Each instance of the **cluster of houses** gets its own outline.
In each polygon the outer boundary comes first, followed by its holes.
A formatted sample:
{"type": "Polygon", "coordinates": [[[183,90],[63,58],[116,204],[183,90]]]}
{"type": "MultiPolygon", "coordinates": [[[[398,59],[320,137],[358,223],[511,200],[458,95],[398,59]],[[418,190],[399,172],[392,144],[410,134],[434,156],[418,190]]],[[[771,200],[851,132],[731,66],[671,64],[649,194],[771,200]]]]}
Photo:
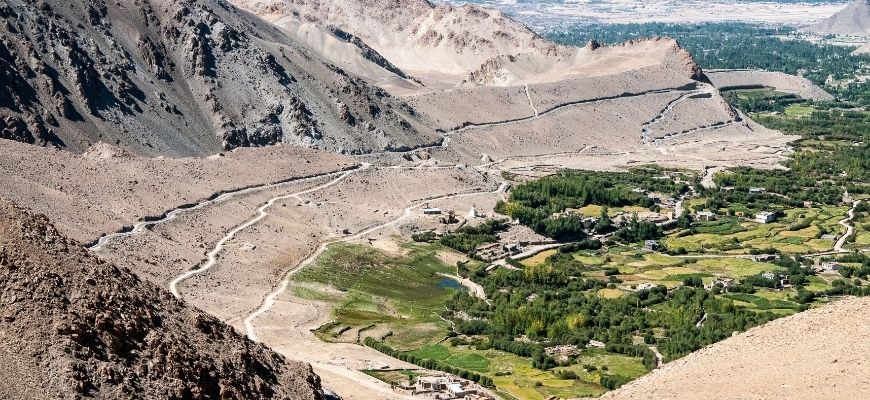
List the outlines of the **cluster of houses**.
{"type": "Polygon", "coordinates": [[[474,250],[476,257],[486,262],[490,262],[512,256],[520,253],[522,249],[526,244],[522,243],[504,243],[497,242],[493,243],[486,243],[479,246],[474,250]]]}
{"type": "Polygon", "coordinates": [[[822,262],[812,267],[816,273],[837,273],[843,269],[843,265],[839,263],[835,262],[822,262]]]}
{"type": "Polygon", "coordinates": [[[544,351],[546,355],[555,359],[556,361],[561,363],[566,361],[573,357],[579,356],[581,352],[577,345],[559,345],[545,348],[544,351]]]}
{"type": "MultiPolygon", "coordinates": [[[[771,223],[776,221],[777,217],[775,213],[770,211],[762,211],[754,214],[754,221],[763,224],[771,223]]],[[[703,221],[711,221],[716,220],[717,216],[715,213],[708,211],[701,211],[696,213],[696,220],[703,221]]],[[[756,195],[767,193],[766,188],[760,187],[748,187],[748,193],[756,195]]],[[[736,188],[732,186],[727,186],[719,188],[722,192],[733,192],[736,188]]]]}
{"type": "Polygon", "coordinates": [[[486,390],[471,381],[445,374],[441,375],[425,376],[418,378],[415,382],[393,385],[393,390],[398,393],[430,399],[445,400],[496,400],[486,390]]]}
{"type": "MultiPolygon", "coordinates": [[[[424,216],[437,217],[443,224],[451,224],[456,223],[459,221],[456,217],[456,213],[452,210],[447,210],[435,207],[431,207],[427,204],[421,211],[424,216]]],[[[486,217],[486,215],[478,211],[474,205],[469,210],[465,217],[469,220],[486,217]]]]}
{"type": "MultiPolygon", "coordinates": [[[[754,221],[762,224],[766,224],[771,223],[776,221],[777,219],[776,213],[768,211],[762,211],[754,214],[754,221]]],[[[699,211],[695,213],[695,219],[698,221],[715,221],[718,217],[718,215],[710,211],[699,211]]]]}

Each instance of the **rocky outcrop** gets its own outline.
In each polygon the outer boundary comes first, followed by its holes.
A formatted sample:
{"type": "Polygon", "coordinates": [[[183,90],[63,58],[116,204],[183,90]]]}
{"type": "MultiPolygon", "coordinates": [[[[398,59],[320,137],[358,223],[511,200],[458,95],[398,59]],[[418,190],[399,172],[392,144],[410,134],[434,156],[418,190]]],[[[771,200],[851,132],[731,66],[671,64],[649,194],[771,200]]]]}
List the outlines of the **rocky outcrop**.
{"type": "Polygon", "coordinates": [[[140,279],[127,269],[106,263],[87,252],[81,245],[60,235],[44,216],[34,216],[4,200],[0,200],[0,350],[4,360],[0,373],[0,398],[57,399],[101,398],[152,399],[322,399],[320,381],[309,365],[288,361],[264,346],[250,341],[236,333],[233,328],[177,300],[166,291],[140,279]]]}
{"type": "MultiPolygon", "coordinates": [[[[351,77],[267,23],[220,0],[146,0],[126,2],[47,0],[38,2],[12,1],[0,4],[0,138],[61,147],[80,152],[100,141],[111,143],[132,152],[147,155],[206,155],[240,146],[261,146],[283,143],[355,153],[385,150],[388,146],[420,146],[437,136],[420,116],[409,113],[407,104],[361,81],[353,82],[354,90],[345,90],[351,77]],[[383,131],[387,138],[372,137],[364,127],[372,125],[383,131]],[[337,111],[335,103],[347,104],[348,113],[337,111]],[[382,110],[376,117],[368,113],[370,108],[382,110]],[[353,124],[348,122],[347,113],[357,117],[353,124]],[[410,121],[410,130],[398,120],[410,121]]],[[[366,54],[389,67],[389,63],[372,49],[366,54]]],[[[364,46],[358,39],[345,35],[346,39],[364,46]]]]}
{"type": "Polygon", "coordinates": [[[337,38],[341,40],[354,45],[359,48],[363,57],[368,60],[402,78],[408,79],[409,77],[397,67],[375,50],[369,46],[358,37],[350,33],[346,32],[340,28],[335,26],[330,26],[326,28],[337,38]]]}

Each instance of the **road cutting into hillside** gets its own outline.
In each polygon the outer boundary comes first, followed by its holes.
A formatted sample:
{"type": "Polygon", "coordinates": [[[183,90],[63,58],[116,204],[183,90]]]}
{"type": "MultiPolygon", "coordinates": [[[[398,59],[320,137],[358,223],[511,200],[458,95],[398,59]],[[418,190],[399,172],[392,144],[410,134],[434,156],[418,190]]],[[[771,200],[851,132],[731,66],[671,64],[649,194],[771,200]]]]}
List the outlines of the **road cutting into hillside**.
{"type": "Polygon", "coordinates": [[[197,274],[205,272],[217,263],[218,255],[223,249],[226,243],[234,237],[239,232],[255,224],[270,214],[266,211],[273,206],[277,201],[290,198],[295,198],[299,199],[299,196],[324,189],[336,184],[351,174],[360,171],[368,169],[371,165],[363,163],[362,167],[340,173],[335,179],[316,187],[293,193],[277,196],[271,199],[257,210],[257,215],[253,218],[233,229],[218,241],[211,251],[207,252],[207,261],[198,268],[188,271],[178,276],[172,280],[169,286],[172,293],[176,298],[182,298],[181,294],[178,289],[178,285],[190,277],[197,274]]]}
{"type": "Polygon", "coordinates": [[[642,125],[641,135],[643,144],[652,148],[652,144],[649,138],[649,127],[659,122],[674,109],[676,105],[695,94],[704,93],[700,91],[690,91],[671,101],[652,119],[642,125]]]}
{"type": "Polygon", "coordinates": [[[220,203],[235,197],[247,194],[279,187],[293,183],[302,182],[342,174],[362,168],[359,166],[355,166],[347,170],[327,172],[303,177],[290,178],[283,181],[222,192],[215,193],[207,199],[199,202],[193,205],[185,205],[177,207],[165,213],[159,217],[149,218],[147,217],[141,221],[134,223],[130,229],[126,229],[118,232],[107,234],[102,236],[87,247],[90,251],[98,252],[102,250],[108,243],[119,238],[141,234],[146,228],[155,226],[172,220],[184,213],[192,212],[214,204],[220,203]]]}
{"type": "Polygon", "coordinates": [[[539,113],[531,97],[530,89],[528,84],[527,84],[525,85],[524,86],[524,90],[530,106],[531,107],[535,117],[539,115],[539,113]]]}

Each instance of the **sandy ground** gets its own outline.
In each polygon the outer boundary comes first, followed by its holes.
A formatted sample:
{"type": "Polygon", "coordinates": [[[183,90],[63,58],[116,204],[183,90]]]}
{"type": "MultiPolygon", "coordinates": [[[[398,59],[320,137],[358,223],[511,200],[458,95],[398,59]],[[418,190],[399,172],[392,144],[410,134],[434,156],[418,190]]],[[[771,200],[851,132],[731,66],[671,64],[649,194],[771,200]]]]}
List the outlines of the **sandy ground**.
{"type": "Polygon", "coordinates": [[[716,399],[780,399],[865,398],[870,392],[870,362],[865,358],[870,349],[870,326],[865,318],[870,311],[870,298],[855,298],[837,301],[822,307],[773,321],[707,347],[664,366],[616,391],[606,394],[604,399],[688,399],[693,398],[716,399]]]}
{"type": "Polygon", "coordinates": [[[70,237],[83,242],[89,242],[104,233],[115,231],[147,216],[157,215],[184,204],[196,203],[218,192],[339,170],[354,165],[355,161],[342,156],[287,146],[281,146],[264,149],[238,149],[221,157],[199,158],[150,158],[130,156],[106,150],[78,155],[68,152],[39,147],[0,139],[0,174],[3,184],[2,196],[28,207],[35,212],[46,214],[70,237]]]}
{"type": "MultiPolygon", "coordinates": [[[[323,242],[334,240],[404,217],[406,207],[427,203],[434,207],[455,208],[462,214],[473,206],[490,209],[501,196],[492,192],[499,182],[469,168],[409,169],[375,167],[350,174],[337,185],[276,202],[265,218],[234,236],[219,255],[213,267],[180,283],[178,289],[187,301],[244,331],[243,321],[275,287],[285,274],[323,242]],[[460,198],[444,200],[430,199],[453,194],[463,194],[460,198]]],[[[208,250],[232,228],[254,217],[254,210],[272,198],[319,186],[332,178],[319,178],[284,185],[211,205],[155,226],[138,234],[113,240],[99,252],[102,256],[128,265],[163,286],[174,277],[202,263],[208,250]]],[[[275,306],[254,321],[258,339],[292,358],[313,362],[316,370],[322,373],[327,386],[341,392],[352,381],[366,382],[369,378],[353,370],[365,368],[369,361],[390,365],[398,362],[366,348],[350,344],[333,345],[320,342],[308,330],[329,320],[329,310],[311,301],[298,299],[285,292],[280,295],[275,306]]],[[[360,243],[367,243],[369,237],[382,243],[399,233],[399,226],[390,226],[365,236],[360,243]]],[[[383,398],[383,386],[375,385],[380,392],[376,395],[365,391],[365,387],[357,387],[343,394],[349,398],[383,398]]],[[[416,209],[404,223],[411,223],[422,215],[416,209]]]]}

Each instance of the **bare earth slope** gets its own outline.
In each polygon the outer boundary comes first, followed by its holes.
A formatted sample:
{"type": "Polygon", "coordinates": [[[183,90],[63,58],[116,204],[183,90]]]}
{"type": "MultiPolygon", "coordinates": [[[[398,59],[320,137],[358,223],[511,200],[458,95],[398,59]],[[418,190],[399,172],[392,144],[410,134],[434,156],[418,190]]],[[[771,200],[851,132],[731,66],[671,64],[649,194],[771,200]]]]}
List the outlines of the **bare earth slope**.
{"type": "Polygon", "coordinates": [[[53,0],[36,2],[12,0],[0,4],[0,138],[65,147],[78,153],[99,141],[118,145],[136,154],[177,156],[214,154],[224,148],[289,143],[344,152],[362,152],[409,148],[432,143],[438,139],[414,110],[399,100],[332,65],[268,23],[219,0],[150,0],[132,2],[53,0]]]}
{"type": "Polygon", "coordinates": [[[3,290],[0,305],[0,351],[3,361],[0,371],[0,399],[141,398],[207,398],[238,399],[251,398],[322,399],[319,379],[307,364],[289,362],[264,346],[247,340],[230,327],[172,297],[168,292],[142,280],[128,270],[106,263],[89,253],[78,243],[65,238],[42,216],[32,216],[6,200],[0,200],[0,286],[3,290]]]}
{"type": "Polygon", "coordinates": [[[650,46],[644,42],[592,52],[599,47],[595,43],[583,48],[561,46],[540,37],[526,27],[506,17],[497,11],[473,5],[453,6],[421,0],[231,0],[236,4],[296,33],[298,24],[311,22],[327,26],[336,26],[358,37],[399,68],[422,81],[430,89],[446,89],[461,83],[492,86],[512,86],[571,78],[610,75],[680,59],[670,57],[669,46],[650,46]]]}
{"type": "Polygon", "coordinates": [[[865,43],[857,48],[852,54],[854,55],[869,54],[870,54],[870,43],[865,43]]]}
{"type": "Polygon", "coordinates": [[[289,17],[326,26],[336,26],[357,36],[397,66],[414,76],[423,75],[434,81],[445,80],[457,83],[471,71],[477,69],[488,60],[501,55],[522,53],[555,55],[561,51],[570,57],[571,51],[543,39],[527,28],[505,17],[498,11],[471,5],[457,7],[441,4],[436,5],[426,0],[232,0],[236,4],[270,20],[289,17]]]}
{"type": "Polygon", "coordinates": [[[108,145],[96,146],[82,156],[65,151],[0,140],[0,185],[3,189],[1,195],[36,212],[48,215],[65,235],[83,242],[88,242],[104,233],[116,231],[148,216],[157,216],[176,207],[200,203],[225,192],[314,176],[324,175],[349,168],[357,164],[353,160],[339,155],[287,146],[276,146],[264,149],[238,149],[228,153],[223,157],[174,159],[170,158],[149,158],[134,156],[111,156],[108,145]]]}
{"type": "Polygon", "coordinates": [[[756,70],[708,70],[704,72],[716,88],[723,89],[730,87],[735,87],[751,85],[761,85],[771,87],[784,92],[795,94],[803,98],[817,101],[824,100],[833,100],[835,97],[825,91],[805,78],[779,72],[756,70]]]}
{"type": "Polygon", "coordinates": [[[828,18],[809,28],[811,31],[819,33],[855,36],[865,36],[870,35],[870,0],[855,0],[852,4],[828,18]]]}
{"type": "Polygon", "coordinates": [[[603,399],[819,399],[867,398],[870,394],[870,362],[865,358],[870,350],[870,326],[866,318],[870,310],[870,298],[854,298],[835,302],[822,307],[773,321],[705,348],[664,366],[616,391],[606,394],[603,399]]]}

